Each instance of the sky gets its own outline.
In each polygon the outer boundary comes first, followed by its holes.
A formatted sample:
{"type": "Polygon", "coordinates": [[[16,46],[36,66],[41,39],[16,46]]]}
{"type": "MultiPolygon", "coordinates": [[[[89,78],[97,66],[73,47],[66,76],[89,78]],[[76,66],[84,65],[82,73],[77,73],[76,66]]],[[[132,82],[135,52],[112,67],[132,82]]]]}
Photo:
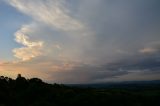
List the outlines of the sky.
{"type": "Polygon", "coordinates": [[[108,82],[131,81],[160,80],[160,5],[160,0],[0,0],[0,75],[8,76],[14,78],[19,74],[19,73],[28,78],[34,77],[38,77],[49,83],[65,83],[69,84],[74,83],[97,83],[108,82]]]}

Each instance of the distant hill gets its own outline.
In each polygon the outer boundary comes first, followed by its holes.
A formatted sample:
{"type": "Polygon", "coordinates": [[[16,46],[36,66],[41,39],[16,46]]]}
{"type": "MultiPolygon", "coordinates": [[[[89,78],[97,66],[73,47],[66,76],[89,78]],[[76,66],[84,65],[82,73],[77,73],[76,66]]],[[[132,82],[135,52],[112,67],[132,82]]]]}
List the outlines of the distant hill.
{"type": "Polygon", "coordinates": [[[140,88],[146,87],[144,88],[148,87],[146,88],[156,87],[160,88],[160,80],[153,80],[149,81],[129,81],[115,82],[101,83],[86,84],[65,84],[68,86],[74,87],[89,88],[131,88],[129,89],[133,88],[135,89],[136,87],[137,89],[140,88]]]}

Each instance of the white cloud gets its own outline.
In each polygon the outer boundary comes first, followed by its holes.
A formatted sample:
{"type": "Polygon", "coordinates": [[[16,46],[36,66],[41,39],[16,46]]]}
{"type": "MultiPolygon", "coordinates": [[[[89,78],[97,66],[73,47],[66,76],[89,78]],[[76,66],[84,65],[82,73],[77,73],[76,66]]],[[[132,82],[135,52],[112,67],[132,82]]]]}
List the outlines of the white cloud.
{"type": "Polygon", "coordinates": [[[61,30],[67,31],[74,30],[79,30],[84,28],[83,24],[77,20],[73,18],[67,13],[70,11],[66,8],[65,8],[63,4],[65,4],[65,0],[45,0],[45,2],[41,0],[23,0],[10,0],[9,3],[16,8],[22,12],[32,17],[34,20],[39,21],[61,30]]]}
{"type": "Polygon", "coordinates": [[[21,44],[25,46],[21,48],[17,48],[12,51],[15,53],[15,57],[16,57],[24,61],[29,60],[33,58],[41,55],[42,53],[41,51],[43,46],[43,42],[42,41],[38,41],[34,42],[30,41],[29,36],[26,35],[30,33],[28,32],[31,32],[31,29],[27,26],[23,26],[20,30],[15,33],[15,35],[16,39],[15,37],[16,42],[17,42],[21,44]]]}
{"type": "Polygon", "coordinates": [[[82,50],[81,48],[85,45],[90,43],[91,42],[85,39],[89,39],[85,36],[87,35],[91,35],[91,31],[87,30],[89,29],[84,23],[77,19],[73,17],[73,13],[71,16],[71,12],[65,6],[66,3],[65,0],[45,0],[47,1],[39,0],[34,0],[36,1],[30,0],[8,0],[8,3],[23,13],[31,17],[32,19],[32,23],[28,25],[24,25],[20,30],[16,32],[16,42],[17,42],[24,45],[26,47],[19,48],[14,49],[13,52],[14,52],[16,57],[23,60],[29,60],[35,57],[42,55],[43,53],[48,51],[52,54],[57,53],[58,56],[64,54],[68,57],[71,58],[78,57],[78,55],[82,50]],[[54,40],[52,36],[57,36],[55,33],[56,30],[59,33],[64,33],[60,35],[74,35],[66,38],[70,40],[68,43],[62,41],[62,38],[59,39],[59,41],[54,40]],[[48,28],[52,29],[51,33],[47,32],[48,28]],[[63,53],[59,53],[62,48],[63,48],[63,53]],[[33,39],[33,38],[37,41],[29,41],[33,39]],[[42,41],[38,41],[40,37],[42,41]],[[43,52],[42,54],[42,45],[43,47],[43,52]],[[34,28],[33,24],[35,24],[34,28]],[[62,45],[60,44],[65,43],[62,45]],[[43,28],[40,27],[43,26],[43,28]],[[42,44],[44,43],[45,45],[42,44]]]}

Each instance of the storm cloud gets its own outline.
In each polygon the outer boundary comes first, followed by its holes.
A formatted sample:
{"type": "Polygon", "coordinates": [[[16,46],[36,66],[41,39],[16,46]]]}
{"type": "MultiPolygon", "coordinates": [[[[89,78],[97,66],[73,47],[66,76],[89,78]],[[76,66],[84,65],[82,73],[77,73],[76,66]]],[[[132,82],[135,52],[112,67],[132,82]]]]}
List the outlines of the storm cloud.
{"type": "MultiPolygon", "coordinates": [[[[22,47],[16,47],[12,50],[16,58],[17,56],[17,62],[8,66],[17,67],[19,63],[24,65],[20,66],[25,70],[25,74],[33,69],[33,73],[28,76],[36,75],[35,73],[45,80],[50,82],[71,83],[90,83],[110,81],[133,80],[148,80],[160,79],[160,32],[160,0],[44,0],[7,0],[6,3],[25,15],[30,17],[30,23],[23,24],[15,34],[16,42],[22,44],[22,47]]],[[[6,65],[2,68],[7,69],[6,65]]],[[[8,69],[14,71],[14,70],[10,68],[8,69]]]]}

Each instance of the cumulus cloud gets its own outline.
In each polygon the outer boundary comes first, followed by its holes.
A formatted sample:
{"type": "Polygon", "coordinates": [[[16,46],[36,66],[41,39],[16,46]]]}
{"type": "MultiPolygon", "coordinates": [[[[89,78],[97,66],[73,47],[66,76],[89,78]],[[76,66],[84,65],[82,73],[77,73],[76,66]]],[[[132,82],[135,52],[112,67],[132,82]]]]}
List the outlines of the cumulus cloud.
{"type": "Polygon", "coordinates": [[[65,54],[67,57],[72,58],[72,56],[77,55],[81,48],[83,46],[87,44],[88,45],[90,41],[83,41],[83,43],[82,44],[80,40],[88,40],[88,37],[84,37],[88,35],[90,36],[91,35],[91,31],[89,31],[89,29],[84,23],[77,19],[73,17],[73,16],[69,10],[65,7],[66,5],[66,1],[64,0],[48,0],[44,1],[40,0],[39,1],[35,1],[27,0],[29,1],[21,0],[9,0],[8,3],[23,13],[29,16],[33,19],[33,23],[29,24],[30,25],[25,25],[15,34],[16,36],[16,40],[17,42],[22,44],[27,47],[12,50],[15,54],[15,56],[23,60],[28,60],[34,57],[36,57],[42,54],[42,46],[44,46],[43,53],[47,51],[51,53],[58,53],[58,54],[55,55],[61,55],[61,56],[65,54]],[[29,39],[35,39],[35,40],[39,39],[40,37],[42,41],[30,42],[29,39]],[[54,36],[59,36],[60,33],[62,33],[60,36],[64,35],[63,38],[59,38],[57,37],[55,41],[54,37],[55,38],[54,36]],[[62,50],[63,47],[65,53],[60,53],[57,51],[62,50]],[[72,49],[76,44],[77,48],[72,49]],[[64,39],[65,37],[67,41],[67,42],[63,40],[64,39]],[[64,41],[65,44],[61,45],[63,41],[64,41]],[[72,35],[72,37],[71,37],[67,35],[72,35]],[[59,50],[54,50],[56,48],[59,50]],[[45,43],[45,46],[42,44],[45,43]]]}
{"type": "Polygon", "coordinates": [[[22,70],[21,72],[28,75],[30,71],[28,70],[34,70],[32,74],[37,75],[48,81],[52,81],[70,83],[100,82],[109,80],[110,79],[120,80],[121,78],[127,80],[130,76],[134,79],[138,76],[139,78],[144,75],[143,79],[148,79],[146,78],[154,79],[154,75],[149,77],[150,72],[156,73],[158,77],[159,61],[160,47],[158,43],[154,43],[160,41],[159,30],[160,25],[159,4],[158,0],[142,0],[140,3],[139,0],[130,1],[126,0],[121,1],[113,0],[114,1],[106,0],[78,0],[80,1],[72,0],[7,0],[7,3],[16,8],[20,12],[30,17],[30,24],[27,23],[20,28],[15,34],[15,38],[16,42],[22,45],[20,48],[16,47],[13,51],[15,56],[23,61],[15,63],[10,63],[10,68],[4,65],[5,69],[16,71],[12,69],[22,70]],[[148,73],[146,76],[143,74],[148,73]]]}
{"type": "Polygon", "coordinates": [[[41,41],[35,41],[37,42],[30,41],[29,36],[26,35],[29,34],[30,30],[28,26],[23,26],[20,30],[15,33],[15,35],[16,39],[15,37],[16,42],[21,44],[25,46],[21,48],[17,48],[12,51],[15,53],[15,57],[16,57],[24,61],[26,61],[38,56],[40,56],[42,54],[42,50],[41,52],[43,46],[43,42],[41,41]]]}

